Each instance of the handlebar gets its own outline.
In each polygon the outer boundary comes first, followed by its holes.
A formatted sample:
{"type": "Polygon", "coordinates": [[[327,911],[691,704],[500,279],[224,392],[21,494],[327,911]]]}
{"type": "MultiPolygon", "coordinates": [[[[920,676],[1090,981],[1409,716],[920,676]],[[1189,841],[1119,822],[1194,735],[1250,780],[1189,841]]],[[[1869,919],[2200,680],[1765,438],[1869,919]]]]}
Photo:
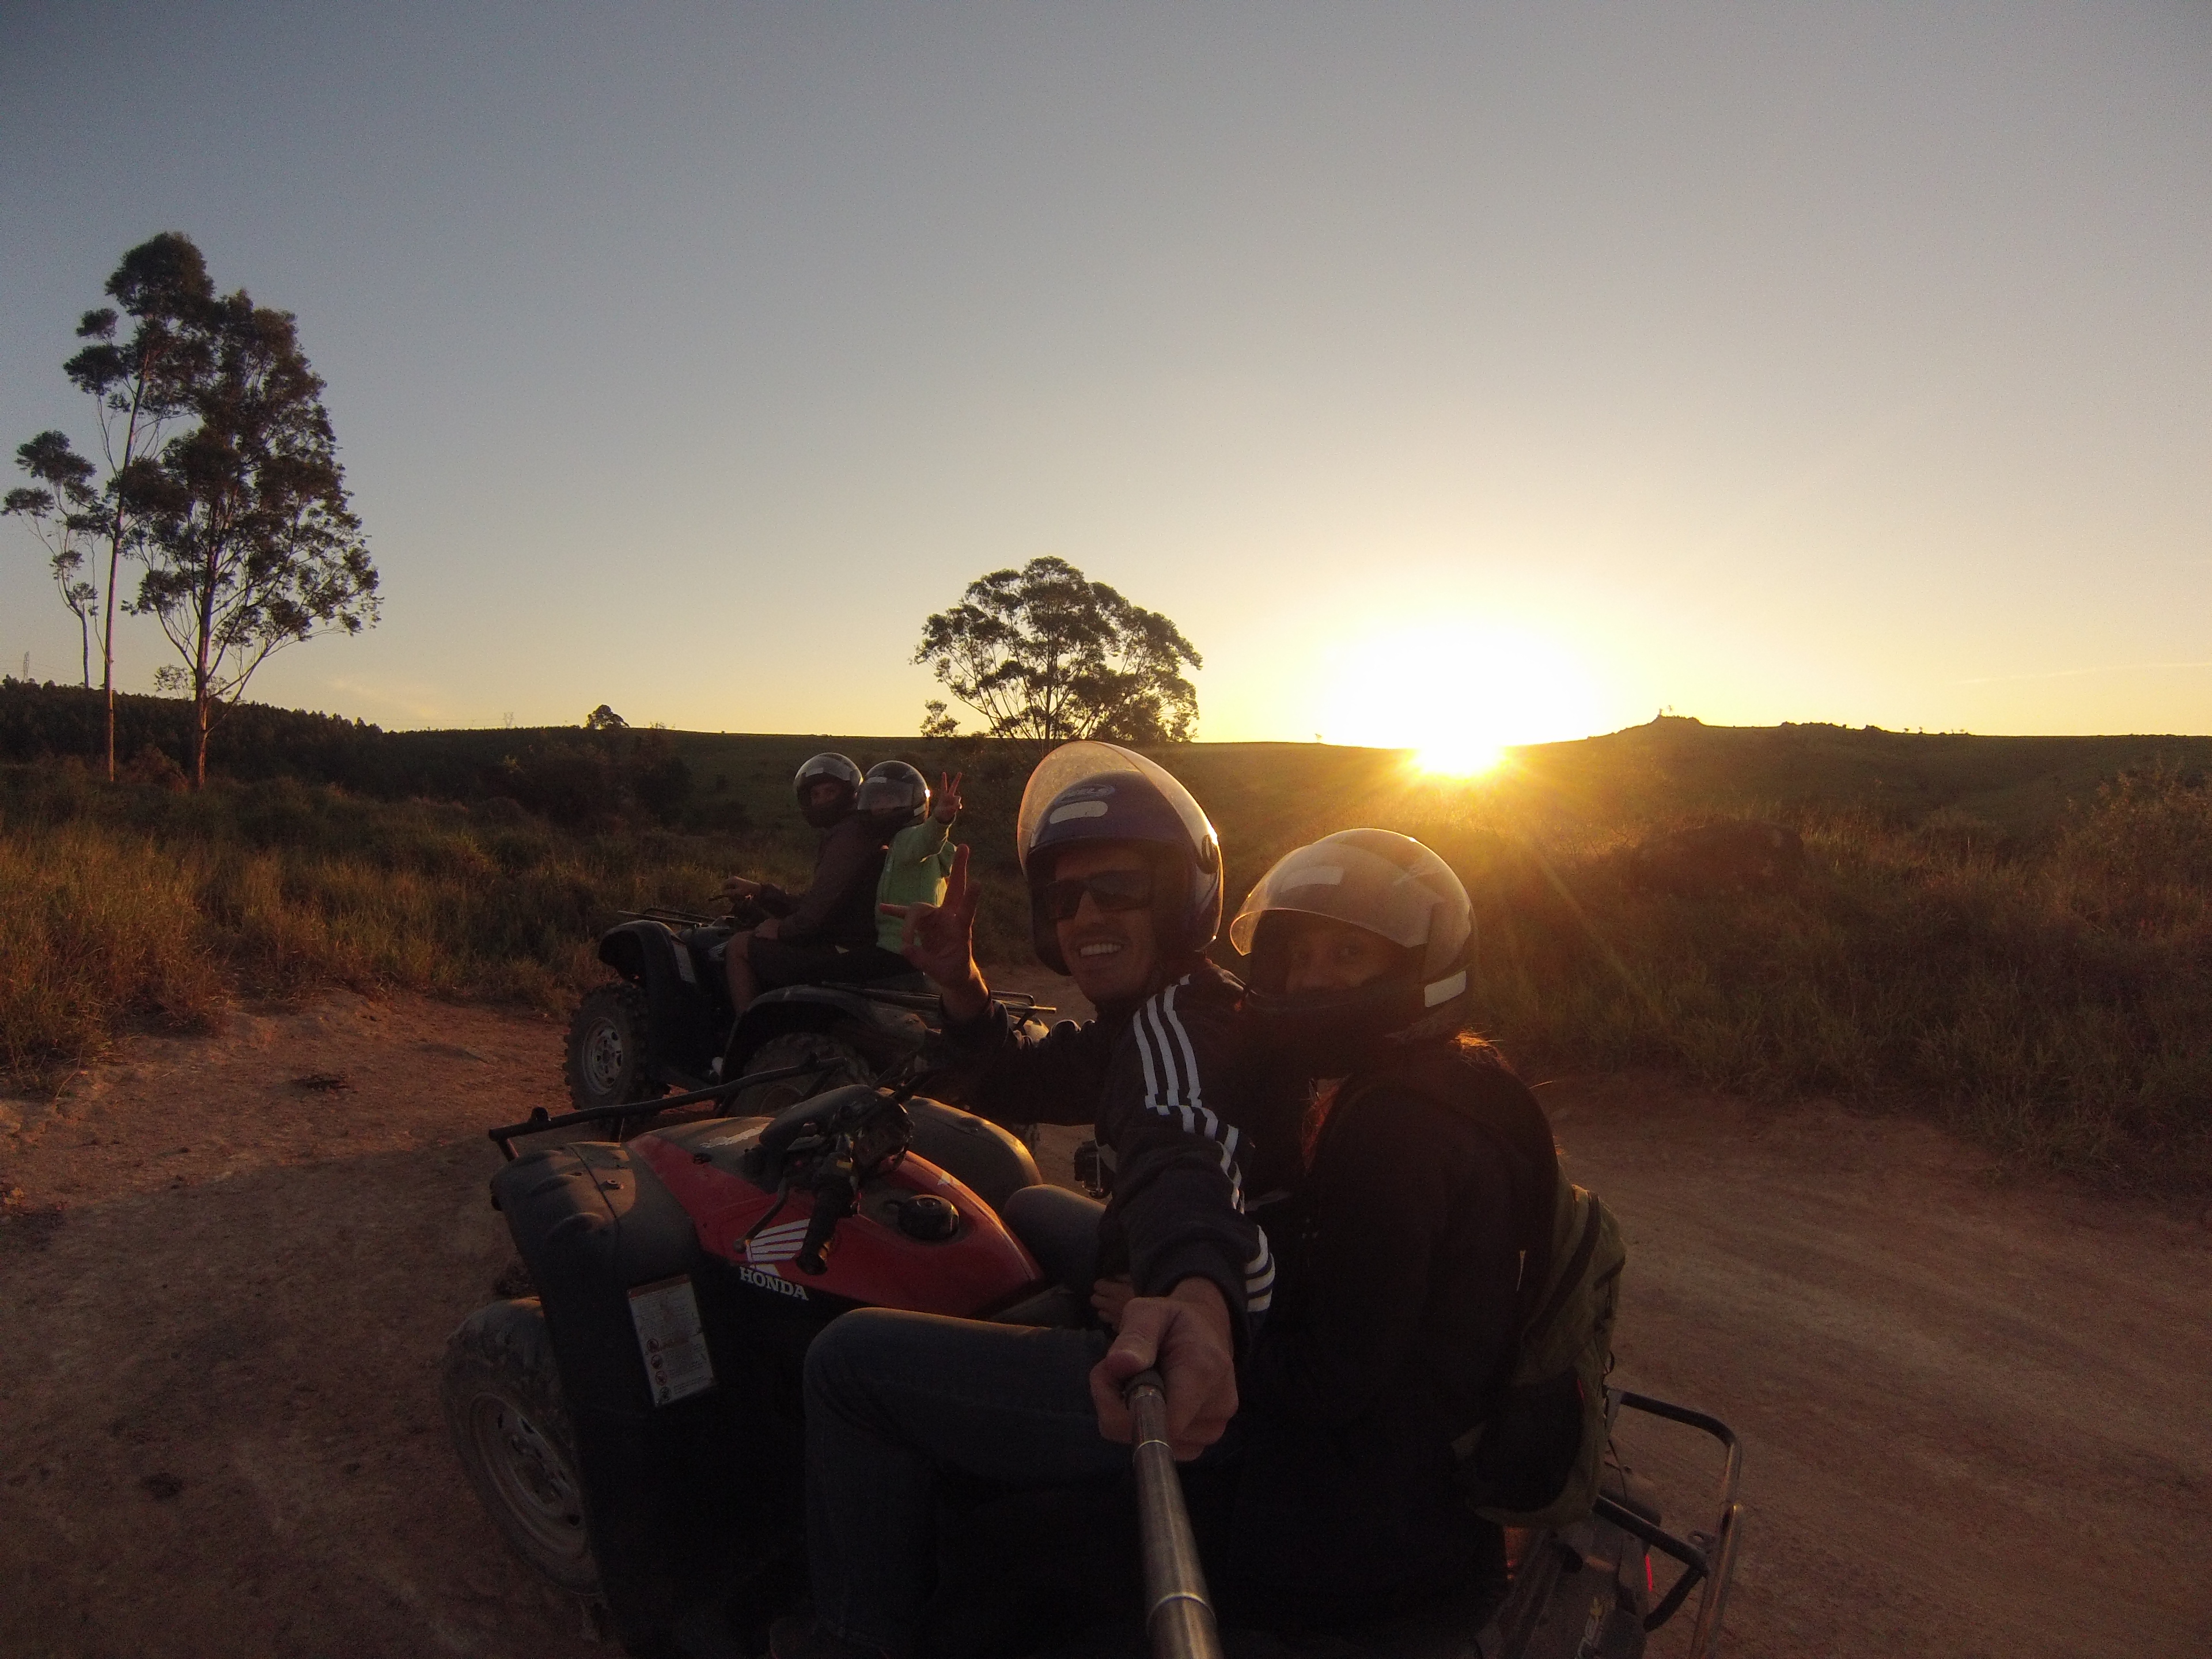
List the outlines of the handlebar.
{"type": "Polygon", "coordinates": [[[857,1182],[850,1170],[832,1166],[813,1186],[813,1207],[797,1261],[801,1271],[810,1275],[820,1275],[828,1270],[823,1251],[841,1221],[851,1212],[857,1197],[857,1182]]]}
{"type": "Polygon", "coordinates": [[[1147,1370],[1129,1381],[1124,1396],[1134,1420],[1134,1455],[1146,1607],[1146,1624],[1153,1659],[1221,1659],[1222,1650],[1202,1568],[1189,1522],[1168,1433],[1164,1383],[1158,1371],[1147,1370]]]}

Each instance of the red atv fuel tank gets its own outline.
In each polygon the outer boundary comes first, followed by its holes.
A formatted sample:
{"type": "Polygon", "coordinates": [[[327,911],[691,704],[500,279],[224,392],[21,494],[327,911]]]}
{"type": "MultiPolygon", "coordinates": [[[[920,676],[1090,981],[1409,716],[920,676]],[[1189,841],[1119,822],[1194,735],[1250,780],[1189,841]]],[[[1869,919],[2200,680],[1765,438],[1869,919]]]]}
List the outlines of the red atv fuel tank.
{"type": "Polygon", "coordinates": [[[841,1221],[826,1250],[823,1273],[805,1274],[796,1261],[812,1213],[812,1194],[796,1185],[776,1210],[777,1195],[743,1173],[744,1155],[755,1146],[766,1119],[699,1124],[640,1135],[629,1150],[647,1163],[692,1220],[703,1251],[732,1265],[738,1278],[755,1289],[804,1301],[809,1290],[864,1304],[964,1317],[987,1317],[1042,1288],[1042,1276],[1034,1260],[988,1205],[962,1182],[910,1152],[893,1170],[864,1184],[854,1213],[841,1221]]]}

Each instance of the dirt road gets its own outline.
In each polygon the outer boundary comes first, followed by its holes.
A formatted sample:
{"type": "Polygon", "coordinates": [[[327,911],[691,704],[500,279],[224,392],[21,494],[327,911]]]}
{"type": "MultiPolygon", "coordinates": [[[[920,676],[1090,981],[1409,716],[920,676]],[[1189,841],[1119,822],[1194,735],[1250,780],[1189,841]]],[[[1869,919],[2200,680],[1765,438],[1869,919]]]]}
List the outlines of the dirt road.
{"type": "MultiPolygon", "coordinates": [[[[496,1158],[480,1132],[554,1096],[559,1031],[551,1023],[485,1010],[344,998],[240,1017],[219,1039],[138,1041],[55,1115],[16,1101],[0,1110],[0,1648],[6,1656],[376,1655],[605,1656],[577,1607],[529,1580],[484,1522],[445,1443],[434,1375],[446,1333],[485,1295],[508,1251],[483,1188],[496,1158]]],[[[1630,1384],[1705,1406],[1746,1436],[1751,1522],[1724,1649],[1735,1655],[2197,1655],[2212,1646],[2212,1231],[2141,1209],[1994,1178],[1985,1159],[1922,1126],[1802,1109],[1777,1115],[1622,1079],[1553,1083],[1543,1091],[1574,1173],[1615,1203],[1634,1249],[1620,1369],[1630,1384]]],[[[1682,1447],[1645,1436],[1632,1450],[1686,1492],[1682,1447]]]]}

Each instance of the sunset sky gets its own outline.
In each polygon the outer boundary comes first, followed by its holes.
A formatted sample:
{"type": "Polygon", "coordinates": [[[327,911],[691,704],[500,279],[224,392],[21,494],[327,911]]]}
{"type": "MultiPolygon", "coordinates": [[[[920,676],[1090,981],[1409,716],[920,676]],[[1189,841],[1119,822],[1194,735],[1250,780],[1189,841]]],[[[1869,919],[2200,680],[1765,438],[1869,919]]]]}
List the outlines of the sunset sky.
{"type": "MultiPolygon", "coordinates": [[[[1201,736],[1425,744],[1467,722],[1498,743],[1581,735],[1676,712],[1735,725],[1793,720],[1989,732],[2212,732],[2212,4],[958,4],[76,6],[17,0],[0,10],[0,448],[58,424],[89,443],[88,412],[58,368],[122,250],[167,228],[195,237],[220,282],[298,313],[389,598],[380,629],[277,657],[252,695],[398,726],[574,723],[596,703],[684,728],[886,733],[913,730],[932,684],[909,660],[922,620],[981,572],[1052,552],[1176,619],[1203,653],[1201,736]]],[[[74,680],[77,637],[27,530],[0,520],[0,668],[74,680]]],[[[166,648],[150,622],[125,620],[121,683],[145,690],[166,648]]]]}

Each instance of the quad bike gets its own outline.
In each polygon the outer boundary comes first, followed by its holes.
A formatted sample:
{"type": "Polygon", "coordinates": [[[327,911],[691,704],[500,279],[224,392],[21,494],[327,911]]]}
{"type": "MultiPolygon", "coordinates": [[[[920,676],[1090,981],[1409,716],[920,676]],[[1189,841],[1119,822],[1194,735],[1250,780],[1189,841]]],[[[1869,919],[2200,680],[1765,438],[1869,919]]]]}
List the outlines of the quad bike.
{"type": "MultiPolygon", "coordinates": [[[[508,1160],[490,1184],[537,1294],[490,1304],[464,1320],[447,1346],[443,1410],[459,1457],[491,1517],[526,1563],[603,1613],[629,1654],[726,1659],[761,1651],[760,1633],[804,1585],[801,1361],[813,1334],[847,1309],[876,1305],[1026,1324],[1079,1323],[1087,1310],[1044,1275],[997,1212],[1010,1194],[1040,1179],[1027,1148],[998,1127],[900,1087],[846,1085],[805,1095],[774,1116],[728,1115],[737,1079],[684,1097],[548,1115],[489,1132],[508,1160]],[[724,1113],[617,1140],[553,1139],[696,1100],[724,1113]]],[[[1700,1584],[1692,1656],[1711,1650],[1732,1568],[1738,1532],[1736,1441],[1717,1419],[1638,1395],[1619,1395],[1613,1405],[1700,1428],[1726,1449],[1717,1525],[1685,1540],[1664,1530],[1649,1488],[1614,1466],[1595,1514],[1575,1527],[1522,1539],[1512,1589],[1470,1649],[1462,1632],[1449,1651],[1493,1659],[1630,1659],[1700,1584]],[[1654,1606],[1652,1553],[1681,1564],[1681,1574],[1654,1606]]],[[[1157,1435],[1137,1449],[1155,1653],[1204,1656],[1211,1621],[1187,1528],[1174,1532],[1180,1492],[1157,1435]]],[[[808,1087],[804,1064],[751,1079],[808,1087]]],[[[1429,1650],[1375,1645],[1375,1659],[1423,1659],[1429,1650]]]]}
{"type": "MultiPolygon", "coordinates": [[[[565,1073],[573,1105],[580,1110],[655,1099],[672,1090],[693,1091],[745,1075],[813,1066],[780,1081],[757,1081],[738,1097],[736,1109],[746,1114],[772,1115],[808,1091],[832,1082],[866,1083],[914,1058],[942,1019],[939,1000],[919,972],[864,982],[795,985],[765,991],[738,1018],[733,1013],[722,963],[709,952],[754,920],[741,909],[720,919],[660,908],[631,914],[600,938],[597,954],[620,976],[584,996],[568,1029],[565,1073]]],[[[1054,1012],[1024,995],[1001,994],[994,998],[1025,1016],[1054,1012]]]]}

